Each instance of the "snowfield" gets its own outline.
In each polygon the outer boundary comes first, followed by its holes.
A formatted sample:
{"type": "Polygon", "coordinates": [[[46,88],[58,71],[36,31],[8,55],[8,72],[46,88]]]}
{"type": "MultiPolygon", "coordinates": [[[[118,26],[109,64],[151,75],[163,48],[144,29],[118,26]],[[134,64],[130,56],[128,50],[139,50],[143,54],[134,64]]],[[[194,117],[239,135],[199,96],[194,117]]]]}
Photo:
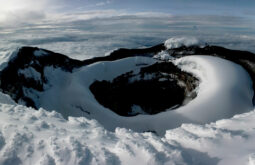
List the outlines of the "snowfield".
{"type": "MultiPolygon", "coordinates": [[[[47,77],[50,83],[45,93],[36,93],[30,89],[23,89],[38,97],[37,103],[49,111],[42,109],[36,110],[17,104],[7,95],[0,93],[0,164],[32,164],[52,165],[57,164],[100,164],[145,164],[212,165],[216,164],[225,165],[255,164],[255,121],[255,113],[252,102],[253,92],[251,79],[248,74],[241,66],[219,58],[206,56],[190,56],[178,59],[170,59],[180,68],[195,75],[201,82],[197,90],[198,96],[186,105],[175,110],[163,112],[155,115],[140,115],[133,117],[121,117],[100,105],[89,90],[89,85],[95,80],[111,80],[115,77],[130,70],[130,68],[140,69],[140,63],[154,64],[157,60],[144,57],[137,57],[124,59],[112,62],[100,62],[77,69],[72,74],[50,67],[46,67],[47,77]],[[143,131],[154,131],[158,134],[147,132],[143,131]],[[79,109],[83,109],[82,113],[79,109]]],[[[31,70],[21,70],[20,74],[38,78],[36,71],[31,70]]]]}

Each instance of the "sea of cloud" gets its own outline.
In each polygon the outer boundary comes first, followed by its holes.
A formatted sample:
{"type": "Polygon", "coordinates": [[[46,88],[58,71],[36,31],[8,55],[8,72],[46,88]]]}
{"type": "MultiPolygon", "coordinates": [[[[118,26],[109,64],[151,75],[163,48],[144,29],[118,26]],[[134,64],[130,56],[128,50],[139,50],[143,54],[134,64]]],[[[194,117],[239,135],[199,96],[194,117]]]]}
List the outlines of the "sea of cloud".
{"type": "Polygon", "coordinates": [[[74,58],[85,59],[97,56],[103,56],[110,51],[121,47],[128,48],[135,48],[152,46],[163,42],[167,39],[173,37],[188,36],[195,37],[203,42],[211,44],[224,46],[229,48],[247,50],[255,52],[255,28],[254,24],[251,20],[240,17],[226,16],[177,16],[168,14],[156,13],[139,13],[133,14],[112,10],[98,11],[80,12],[69,14],[54,14],[36,19],[29,18],[32,22],[27,21],[26,23],[20,21],[15,24],[0,24],[0,56],[9,51],[13,51],[15,48],[23,46],[34,46],[51,50],[57,52],[62,53],[74,58]]]}

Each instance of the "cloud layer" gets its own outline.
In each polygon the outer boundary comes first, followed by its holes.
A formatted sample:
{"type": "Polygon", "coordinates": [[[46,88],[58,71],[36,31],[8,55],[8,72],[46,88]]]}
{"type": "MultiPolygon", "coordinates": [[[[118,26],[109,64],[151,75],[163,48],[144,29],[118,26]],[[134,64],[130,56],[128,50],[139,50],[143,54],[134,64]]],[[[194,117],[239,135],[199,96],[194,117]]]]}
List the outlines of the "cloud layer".
{"type": "Polygon", "coordinates": [[[224,46],[231,48],[249,50],[254,51],[255,44],[255,34],[250,22],[241,18],[210,16],[205,16],[202,18],[199,16],[157,16],[127,15],[114,16],[109,12],[100,17],[100,13],[95,12],[91,15],[87,13],[78,14],[71,16],[69,15],[57,21],[48,21],[35,24],[32,24],[10,28],[6,28],[2,27],[0,33],[0,50],[6,50],[8,46],[14,48],[18,46],[36,46],[48,49],[62,53],[81,59],[88,58],[94,56],[104,56],[105,53],[114,49],[122,47],[129,48],[134,48],[146,46],[151,46],[163,42],[167,39],[176,36],[192,36],[197,38],[203,42],[224,46]]]}
{"type": "MultiPolygon", "coordinates": [[[[156,12],[128,12],[124,10],[96,10],[84,11],[80,10],[68,12],[69,11],[63,10],[69,6],[65,1],[54,0],[50,2],[46,0],[38,2],[30,0],[24,0],[21,5],[12,6],[20,1],[16,0],[11,0],[6,3],[0,0],[0,16],[1,14],[0,24],[0,53],[21,46],[36,46],[69,55],[70,56],[81,59],[97,56],[103,56],[110,51],[122,47],[129,48],[133,48],[156,45],[172,37],[189,36],[197,38],[203,42],[224,46],[231,48],[249,50],[255,52],[255,23],[250,19],[242,17],[232,16],[202,15],[174,15],[166,13],[156,12]]],[[[94,6],[98,3],[103,1],[94,1],[94,6]]],[[[75,0],[73,6],[78,1],[75,0]]]]}
{"type": "Polygon", "coordinates": [[[0,0],[0,22],[2,25],[11,26],[15,26],[20,23],[29,23],[39,21],[45,18],[46,17],[46,13],[50,12],[53,7],[57,7],[55,5],[58,0],[51,0],[53,1],[47,0],[42,0],[38,1],[30,0],[21,0],[23,1],[17,0],[7,0],[9,1],[0,0]]]}

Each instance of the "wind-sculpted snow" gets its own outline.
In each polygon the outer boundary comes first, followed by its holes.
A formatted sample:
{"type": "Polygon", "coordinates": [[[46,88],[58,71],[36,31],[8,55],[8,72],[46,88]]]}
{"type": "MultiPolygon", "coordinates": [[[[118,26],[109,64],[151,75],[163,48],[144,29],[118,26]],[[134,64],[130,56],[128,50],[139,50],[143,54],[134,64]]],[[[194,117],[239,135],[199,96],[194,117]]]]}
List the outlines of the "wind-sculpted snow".
{"type": "Polygon", "coordinates": [[[192,56],[180,58],[175,60],[175,63],[181,68],[186,71],[190,72],[194,74],[199,78],[201,82],[197,91],[198,95],[191,103],[184,107],[180,107],[177,111],[177,113],[180,113],[187,118],[200,123],[217,120],[221,118],[228,118],[232,116],[243,112],[247,112],[253,109],[253,105],[252,100],[254,93],[252,87],[252,82],[247,72],[240,66],[229,61],[218,58],[207,56],[192,56]]]}
{"type": "Polygon", "coordinates": [[[254,164],[254,160],[255,147],[254,143],[255,137],[254,129],[255,111],[236,116],[230,119],[220,120],[215,123],[204,125],[184,124],[180,127],[173,130],[168,130],[163,138],[151,133],[137,133],[124,128],[117,128],[112,132],[107,131],[97,121],[88,119],[83,117],[75,118],[70,116],[67,121],[59,114],[55,112],[49,112],[42,109],[36,111],[32,109],[13,103],[8,96],[1,94],[0,113],[0,164],[37,164],[50,165],[55,164],[59,165],[76,164],[89,164],[93,165],[98,164],[128,164],[142,164],[203,165],[213,165],[217,164],[222,165],[230,164],[234,165],[247,164],[254,164]]]}

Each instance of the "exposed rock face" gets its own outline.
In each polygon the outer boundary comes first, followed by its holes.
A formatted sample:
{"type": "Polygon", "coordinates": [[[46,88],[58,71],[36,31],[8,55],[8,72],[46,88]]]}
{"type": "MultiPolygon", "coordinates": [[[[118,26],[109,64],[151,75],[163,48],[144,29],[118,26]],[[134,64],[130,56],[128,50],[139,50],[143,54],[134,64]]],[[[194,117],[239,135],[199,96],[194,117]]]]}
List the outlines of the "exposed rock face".
{"type": "Polygon", "coordinates": [[[9,61],[8,66],[0,72],[0,76],[1,80],[0,87],[3,92],[10,95],[16,102],[24,102],[28,106],[32,107],[37,108],[34,103],[33,98],[27,97],[24,91],[24,88],[28,88],[33,89],[39,91],[43,91],[43,87],[46,82],[47,84],[47,80],[45,77],[44,72],[44,68],[48,66],[52,66],[56,68],[58,67],[66,71],[71,72],[75,66],[81,66],[81,61],[71,59],[66,56],[48,51],[47,50],[43,50],[36,48],[26,47],[22,47],[19,51],[17,55],[9,61]],[[32,76],[29,76],[24,73],[24,70],[33,74],[32,72],[37,74],[36,78],[32,76]],[[45,55],[40,55],[41,52],[45,55]]]}
{"type": "Polygon", "coordinates": [[[135,73],[132,71],[117,77],[111,82],[107,81],[95,81],[90,87],[90,89],[99,103],[112,110],[118,114],[124,116],[131,116],[136,115],[142,113],[151,114],[155,114],[166,110],[173,107],[178,107],[184,104],[184,100],[195,98],[196,94],[194,91],[198,84],[198,80],[191,75],[187,73],[182,71],[170,62],[163,62],[161,63],[157,63],[150,66],[144,67],[138,72],[140,73],[135,73]]]}

